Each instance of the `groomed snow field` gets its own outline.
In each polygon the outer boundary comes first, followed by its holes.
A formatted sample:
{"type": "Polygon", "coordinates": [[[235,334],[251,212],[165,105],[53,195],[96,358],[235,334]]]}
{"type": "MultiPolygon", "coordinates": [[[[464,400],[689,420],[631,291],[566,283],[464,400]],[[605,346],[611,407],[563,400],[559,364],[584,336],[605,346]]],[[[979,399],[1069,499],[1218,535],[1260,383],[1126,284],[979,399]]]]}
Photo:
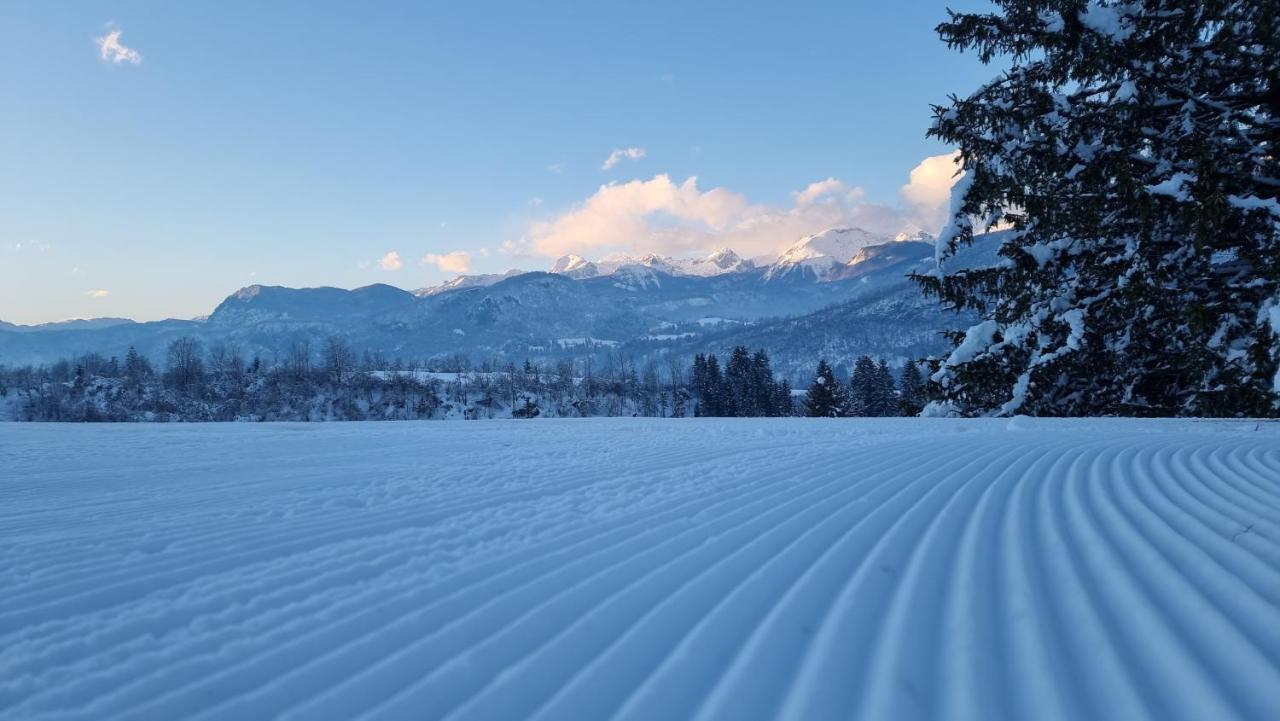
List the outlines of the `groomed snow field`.
{"type": "Polygon", "coordinates": [[[597,419],[424,423],[0,426],[0,719],[116,719],[727,719],[1177,720],[1280,719],[1280,424],[1182,421],[714,420],[597,419]]]}

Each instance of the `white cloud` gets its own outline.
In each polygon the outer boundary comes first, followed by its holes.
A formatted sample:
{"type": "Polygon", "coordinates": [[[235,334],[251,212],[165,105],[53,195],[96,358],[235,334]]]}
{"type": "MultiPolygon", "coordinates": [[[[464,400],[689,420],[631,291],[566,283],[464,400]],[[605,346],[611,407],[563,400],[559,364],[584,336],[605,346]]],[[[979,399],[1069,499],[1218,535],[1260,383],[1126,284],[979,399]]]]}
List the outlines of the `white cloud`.
{"type": "Polygon", "coordinates": [[[750,202],[744,195],[725,188],[700,189],[694,176],[677,183],[664,173],[650,179],[601,185],[594,194],[559,214],[528,223],[521,237],[503,244],[502,251],[517,257],[557,257],[572,253],[595,258],[610,252],[679,254],[708,252],[723,245],[747,256],[780,252],[803,236],[834,227],[856,227],[887,235],[923,229],[934,233],[944,224],[955,167],[953,153],[926,158],[910,172],[908,183],[900,189],[900,203],[895,205],[867,201],[863,189],[830,176],[791,193],[791,207],[750,202]]]}
{"type": "Polygon", "coordinates": [[[613,150],[601,166],[601,170],[608,170],[612,168],[624,159],[636,160],[645,157],[646,152],[643,148],[635,147],[620,149],[613,150]]]}
{"type": "Polygon", "coordinates": [[[950,190],[956,179],[958,151],[950,153],[927,157],[910,171],[909,182],[900,189],[900,196],[911,215],[911,222],[930,232],[937,232],[947,220],[946,216],[949,206],[950,190]]]}
{"type": "Polygon", "coordinates": [[[19,241],[14,243],[10,246],[6,246],[6,249],[11,249],[16,252],[38,252],[43,253],[52,250],[52,245],[48,242],[37,240],[30,240],[26,241],[19,241]]]}
{"type": "Polygon", "coordinates": [[[110,294],[108,290],[100,289],[96,289],[88,291],[88,292],[85,294],[93,298],[107,298],[110,294]]]}
{"type": "Polygon", "coordinates": [[[807,206],[819,202],[835,203],[844,202],[855,202],[860,200],[864,194],[862,188],[852,187],[833,177],[812,183],[804,189],[791,194],[797,206],[807,206]]]}
{"type": "Polygon", "coordinates": [[[751,202],[743,195],[724,188],[698,189],[696,177],[677,183],[664,174],[649,179],[603,185],[589,198],[556,217],[530,223],[522,237],[504,244],[504,250],[512,255],[554,257],[571,253],[593,255],[609,252],[682,254],[707,251],[724,245],[746,255],[779,252],[800,237],[833,227],[858,226],[874,232],[897,233],[905,222],[901,209],[862,201],[862,190],[833,179],[818,182],[792,195],[796,202],[790,209],[751,202]]]}
{"type": "Polygon", "coordinates": [[[122,29],[114,23],[107,23],[107,35],[95,39],[101,60],[115,64],[127,63],[138,64],[142,63],[142,57],[139,52],[124,45],[120,40],[122,29]]]}
{"type": "Polygon", "coordinates": [[[423,256],[422,262],[426,264],[435,264],[440,271],[456,273],[466,273],[470,268],[471,258],[469,253],[459,250],[444,254],[429,253],[423,256]]]}
{"type": "Polygon", "coordinates": [[[393,250],[387,253],[379,259],[378,264],[379,269],[386,271],[395,271],[400,269],[403,265],[401,258],[398,252],[393,250]]]}
{"type": "Polygon", "coordinates": [[[558,162],[547,166],[548,171],[553,173],[559,175],[563,174],[565,166],[563,162],[558,162]]]}

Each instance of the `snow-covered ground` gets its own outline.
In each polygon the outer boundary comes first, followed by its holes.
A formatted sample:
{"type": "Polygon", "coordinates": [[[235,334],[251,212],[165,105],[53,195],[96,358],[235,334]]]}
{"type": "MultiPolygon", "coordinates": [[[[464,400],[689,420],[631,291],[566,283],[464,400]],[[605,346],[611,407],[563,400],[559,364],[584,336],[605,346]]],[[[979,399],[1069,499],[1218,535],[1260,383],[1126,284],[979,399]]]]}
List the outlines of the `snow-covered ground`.
{"type": "Polygon", "coordinates": [[[455,423],[0,426],[0,718],[139,718],[684,719],[1270,719],[1280,714],[1280,425],[1230,422],[854,420],[586,420],[455,423]]]}

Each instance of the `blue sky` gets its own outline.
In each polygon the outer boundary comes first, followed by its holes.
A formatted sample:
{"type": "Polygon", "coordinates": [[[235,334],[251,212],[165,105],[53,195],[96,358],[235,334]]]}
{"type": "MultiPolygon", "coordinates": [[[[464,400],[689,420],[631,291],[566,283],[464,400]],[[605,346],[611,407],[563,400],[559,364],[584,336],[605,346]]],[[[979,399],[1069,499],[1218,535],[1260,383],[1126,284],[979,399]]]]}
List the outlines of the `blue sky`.
{"type": "Polygon", "coordinates": [[[913,167],[950,149],[925,138],[930,103],[970,91],[994,72],[944,47],[932,30],[946,12],[939,2],[834,3],[265,3],[47,2],[7,3],[0,62],[0,319],[26,323],[113,314],[144,319],[204,315],[234,289],[251,283],[351,287],[382,281],[410,289],[440,282],[457,273],[547,267],[561,251],[596,256],[615,251],[703,252],[724,244],[749,254],[772,252],[826,223],[929,227],[933,191],[903,195],[913,167]],[[625,151],[611,168],[602,168],[614,150],[625,151]]]}

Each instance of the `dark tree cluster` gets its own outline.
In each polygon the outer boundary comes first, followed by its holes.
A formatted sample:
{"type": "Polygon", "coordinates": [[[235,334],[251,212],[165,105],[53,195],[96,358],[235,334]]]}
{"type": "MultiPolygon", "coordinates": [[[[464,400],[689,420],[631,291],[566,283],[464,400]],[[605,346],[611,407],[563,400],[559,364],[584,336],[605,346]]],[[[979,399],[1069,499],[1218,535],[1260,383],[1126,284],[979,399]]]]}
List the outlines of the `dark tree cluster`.
{"type": "Polygon", "coordinates": [[[804,411],[808,417],[880,417],[917,415],[923,406],[924,396],[924,383],[917,364],[908,362],[897,379],[886,361],[882,358],[878,363],[867,356],[861,356],[856,360],[848,385],[842,384],[836,377],[833,369],[824,359],[819,362],[814,380],[806,393],[804,411]]]}
{"type": "Polygon", "coordinates": [[[767,353],[762,349],[752,354],[745,347],[737,346],[731,352],[723,370],[715,354],[697,354],[694,359],[691,374],[691,385],[696,402],[695,415],[718,417],[767,417],[788,416],[792,414],[791,389],[788,381],[775,378],[767,353]]]}

